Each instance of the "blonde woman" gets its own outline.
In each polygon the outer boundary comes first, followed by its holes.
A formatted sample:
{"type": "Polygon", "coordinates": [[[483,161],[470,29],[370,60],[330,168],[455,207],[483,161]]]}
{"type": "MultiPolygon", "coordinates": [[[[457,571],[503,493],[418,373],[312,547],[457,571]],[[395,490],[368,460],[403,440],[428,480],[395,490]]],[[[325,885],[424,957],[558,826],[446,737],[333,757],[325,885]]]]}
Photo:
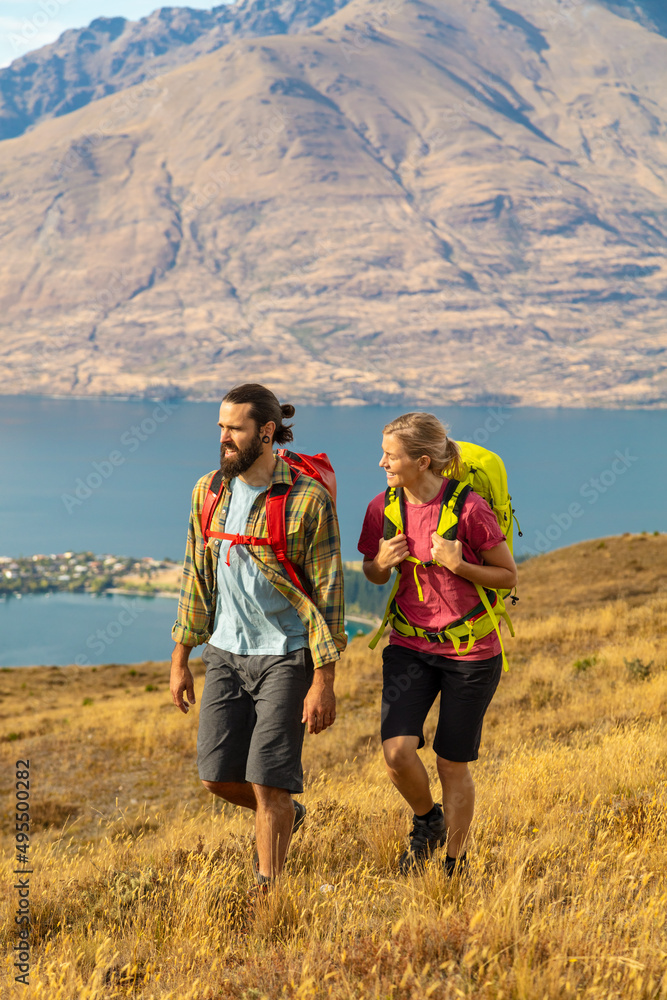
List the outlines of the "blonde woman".
{"type": "Polygon", "coordinates": [[[479,495],[469,492],[459,516],[456,540],[447,540],[436,532],[449,479],[442,474],[447,470],[455,476],[458,470],[458,446],[448,438],[445,427],[430,413],[406,413],[384,427],[380,465],[386,471],[388,487],[395,487],[402,506],[403,530],[388,539],[384,537],[386,494],[378,494],[368,506],[359,543],[365,576],[376,585],[386,584],[396,566],[400,568],[400,581],[395,599],[402,619],[432,636],[404,635],[392,629],[388,646],[384,649],[381,737],[389,777],[414,813],[409,845],[398,863],[403,874],[423,863],[437,847],[447,844],[445,871],[449,876],[466,864],[466,844],[474,812],[475,788],[467,763],[477,759],[484,716],[498,685],[502,668],[501,646],[495,631],[476,641],[468,654],[460,657],[449,639],[433,636],[480,604],[475,584],[488,589],[514,588],[517,579],[516,566],[504,536],[489,505],[479,495]],[[434,802],[426,769],[417,752],[424,746],[423,723],[440,693],[439,719],[433,744],[442,791],[443,808],[434,802]]]}

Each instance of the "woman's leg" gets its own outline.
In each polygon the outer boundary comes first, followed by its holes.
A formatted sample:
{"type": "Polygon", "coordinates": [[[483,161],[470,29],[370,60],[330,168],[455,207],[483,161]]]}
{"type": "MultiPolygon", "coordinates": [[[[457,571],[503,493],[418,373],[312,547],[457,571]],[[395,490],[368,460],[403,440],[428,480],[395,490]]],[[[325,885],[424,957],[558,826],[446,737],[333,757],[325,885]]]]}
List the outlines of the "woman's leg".
{"type": "Polygon", "coordinates": [[[444,814],[447,828],[447,852],[449,857],[457,858],[465,852],[467,839],[474,813],[475,797],[475,786],[467,762],[454,762],[438,756],[437,761],[438,774],[442,785],[444,814]]]}
{"type": "Polygon", "coordinates": [[[383,741],[383,752],[388,773],[392,782],[416,815],[423,816],[431,810],[434,804],[430,789],[428,774],[417,752],[420,739],[416,736],[397,736],[383,741]]]}
{"type": "Polygon", "coordinates": [[[443,791],[443,804],[448,835],[448,854],[450,858],[460,857],[464,853],[474,811],[475,787],[467,763],[477,759],[485,713],[496,690],[502,671],[502,656],[498,654],[484,660],[468,661],[465,657],[457,658],[442,657],[441,662],[442,687],[439,720],[433,745],[437,756],[437,767],[443,791]]]}
{"type": "Polygon", "coordinates": [[[383,651],[383,686],[381,710],[381,736],[386,766],[391,780],[417,816],[423,816],[434,807],[427,772],[416,751],[424,746],[423,729],[424,721],[440,689],[439,671],[428,665],[420,653],[402,646],[389,644],[383,651]]]}
{"type": "Polygon", "coordinates": [[[439,671],[429,664],[420,652],[396,645],[389,645],[383,652],[383,684],[381,726],[381,735],[385,760],[390,779],[411,808],[414,814],[408,846],[399,859],[399,872],[406,874],[424,862],[430,854],[445,842],[446,831],[442,807],[434,804],[429,785],[428,774],[416,751],[424,746],[423,723],[440,689],[439,671]]]}

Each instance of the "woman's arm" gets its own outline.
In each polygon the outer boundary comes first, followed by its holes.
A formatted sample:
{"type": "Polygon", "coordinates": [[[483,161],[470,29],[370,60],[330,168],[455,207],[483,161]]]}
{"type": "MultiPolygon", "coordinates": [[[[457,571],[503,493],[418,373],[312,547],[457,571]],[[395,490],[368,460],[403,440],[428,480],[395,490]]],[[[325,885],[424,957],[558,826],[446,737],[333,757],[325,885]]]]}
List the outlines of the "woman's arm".
{"type": "Polygon", "coordinates": [[[409,549],[406,537],[402,532],[390,539],[381,539],[376,557],[372,559],[365,558],[363,564],[363,570],[367,579],[374,584],[382,585],[388,582],[393,568],[402,562],[409,554],[409,549]]]}
{"type": "Polygon", "coordinates": [[[445,540],[434,532],[432,536],[433,546],[431,552],[433,560],[446,567],[453,573],[485,588],[510,590],[516,586],[518,578],[516,565],[508,546],[505,541],[482,552],[483,565],[469,563],[463,560],[462,542],[445,540]]]}

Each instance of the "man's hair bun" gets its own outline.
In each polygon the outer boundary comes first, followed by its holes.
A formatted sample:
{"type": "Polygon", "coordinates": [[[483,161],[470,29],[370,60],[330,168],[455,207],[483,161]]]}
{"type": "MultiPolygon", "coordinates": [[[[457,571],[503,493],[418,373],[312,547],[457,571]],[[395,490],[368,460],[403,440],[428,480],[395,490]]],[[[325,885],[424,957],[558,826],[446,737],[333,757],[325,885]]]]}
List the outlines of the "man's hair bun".
{"type": "Polygon", "coordinates": [[[295,413],[295,407],[291,404],[281,404],[281,413],[284,418],[289,419],[293,417],[295,413]]]}

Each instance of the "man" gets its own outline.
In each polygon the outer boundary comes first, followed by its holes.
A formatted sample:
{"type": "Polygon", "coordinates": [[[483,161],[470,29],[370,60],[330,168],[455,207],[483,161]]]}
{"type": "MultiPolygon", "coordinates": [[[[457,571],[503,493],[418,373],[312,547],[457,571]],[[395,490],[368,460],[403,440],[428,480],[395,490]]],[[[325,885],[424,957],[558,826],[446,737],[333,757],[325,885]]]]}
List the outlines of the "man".
{"type": "MultiPolygon", "coordinates": [[[[177,622],[171,632],[176,644],[172,657],[171,690],[174,703],[185,714],[195,702],[193,678],[187,662],[193,647],[206,642],[202,657],[207,667],[198,732],[198,771],[206,789],[231,803],[256,811],[257,885],[266,886],[281,873],[292,832],[304,820],[305,807],[290,796],[303,790],[301,756],[305,723],[310,733],[318,734],[335,723],[336,709],[334,690],[335,663],[345,646],[342,570],[338,524],[332,499],[323,485],[305,474],[298,477],[287,497],[285,512],[287,554],[309,596],[295,585],[269,545],[237,543],[235,538],[203,538],[200,524],[202,507],[215,471],[202,477],[194,487],[177,622]]],[[[245,384],[231,389],[222,401],[219,417],[223,491],[209,527],[214,535],[267,537],[265,505],[268,491],[292,482],[291,469],[271,448],[292,441],[291,425],[282,423],[294,415],[294,406],[279,403],[273,392],[258,384],[245,384]]]]}

